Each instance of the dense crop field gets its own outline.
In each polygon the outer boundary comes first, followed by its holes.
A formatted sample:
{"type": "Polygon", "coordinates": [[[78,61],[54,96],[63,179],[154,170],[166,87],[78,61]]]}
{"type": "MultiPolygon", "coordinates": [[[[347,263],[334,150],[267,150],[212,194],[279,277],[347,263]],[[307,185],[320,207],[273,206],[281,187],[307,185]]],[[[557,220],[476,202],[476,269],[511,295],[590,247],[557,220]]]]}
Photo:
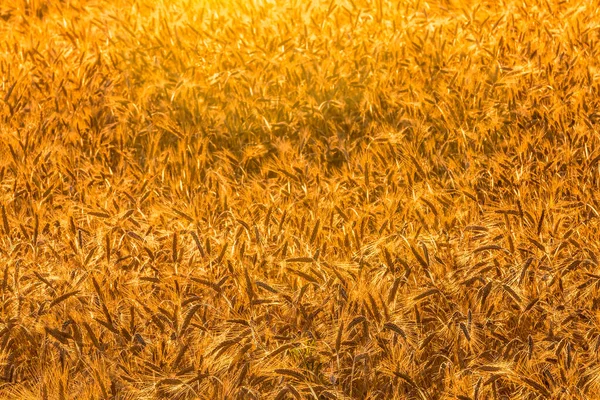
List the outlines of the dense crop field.
{"type": "Polygon", "coordinates": [[[597,1],[309,0],[0,0],[0,399],[461,399],[600,399],[600,13],[597,1]]]}

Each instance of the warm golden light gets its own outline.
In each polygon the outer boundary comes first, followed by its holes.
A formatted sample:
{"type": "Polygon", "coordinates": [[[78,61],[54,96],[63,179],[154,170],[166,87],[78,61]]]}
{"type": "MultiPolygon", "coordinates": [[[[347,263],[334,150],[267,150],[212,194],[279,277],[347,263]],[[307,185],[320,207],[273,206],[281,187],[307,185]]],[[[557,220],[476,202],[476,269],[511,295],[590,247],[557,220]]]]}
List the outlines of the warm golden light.
{"type": "Polygon", "coordinates": [[[600,171],[599,10],[595,1],[313,0],[8,0],[0,2],[0,399],[176,399],[600,399],[598,350],[600,171]]]}

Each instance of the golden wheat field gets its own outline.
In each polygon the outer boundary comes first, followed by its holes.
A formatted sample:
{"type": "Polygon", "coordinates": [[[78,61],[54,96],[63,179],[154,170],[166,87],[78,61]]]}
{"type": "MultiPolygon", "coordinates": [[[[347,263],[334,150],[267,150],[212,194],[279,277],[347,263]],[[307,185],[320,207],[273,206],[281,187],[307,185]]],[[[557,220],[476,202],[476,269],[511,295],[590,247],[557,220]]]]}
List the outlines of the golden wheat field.
{"type": "Polygon", "coordinates": [[[599,1],[515,0],[464,1],[442,0],[1,0],[0,5],[0,398],[25,400],[160,399],[417,399],[421,400],[598,399],[600,395],[600,7],[599,1]]]}

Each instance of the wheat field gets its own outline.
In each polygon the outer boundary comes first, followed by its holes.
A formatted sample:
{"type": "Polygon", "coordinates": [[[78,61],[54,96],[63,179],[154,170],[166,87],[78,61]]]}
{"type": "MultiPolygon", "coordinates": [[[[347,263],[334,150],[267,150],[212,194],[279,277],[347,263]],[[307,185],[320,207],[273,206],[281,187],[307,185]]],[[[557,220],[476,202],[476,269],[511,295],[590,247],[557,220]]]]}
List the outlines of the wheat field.
{"type": "Polygon", "coordinates": [[[0,2],[0,398],[33,400],[154,399],[417,399],[421,400],[600,399],[600,3],[582,0],[430,0],[4,0],[0,2]]]}

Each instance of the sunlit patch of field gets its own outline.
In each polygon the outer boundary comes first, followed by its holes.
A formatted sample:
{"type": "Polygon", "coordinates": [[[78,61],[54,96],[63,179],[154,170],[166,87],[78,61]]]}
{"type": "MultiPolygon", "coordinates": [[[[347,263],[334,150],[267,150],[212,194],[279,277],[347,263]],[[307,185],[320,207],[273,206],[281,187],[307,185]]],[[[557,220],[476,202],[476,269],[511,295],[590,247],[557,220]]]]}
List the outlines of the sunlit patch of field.
{"type": "Polygon", "coordinates": [[[600,345],[599,191],[600,7],[593,1],[426,1],[56,0],[0,1],[0,397],[10,399],[570,399],[600,398],[598,349],[600,345]]]}

